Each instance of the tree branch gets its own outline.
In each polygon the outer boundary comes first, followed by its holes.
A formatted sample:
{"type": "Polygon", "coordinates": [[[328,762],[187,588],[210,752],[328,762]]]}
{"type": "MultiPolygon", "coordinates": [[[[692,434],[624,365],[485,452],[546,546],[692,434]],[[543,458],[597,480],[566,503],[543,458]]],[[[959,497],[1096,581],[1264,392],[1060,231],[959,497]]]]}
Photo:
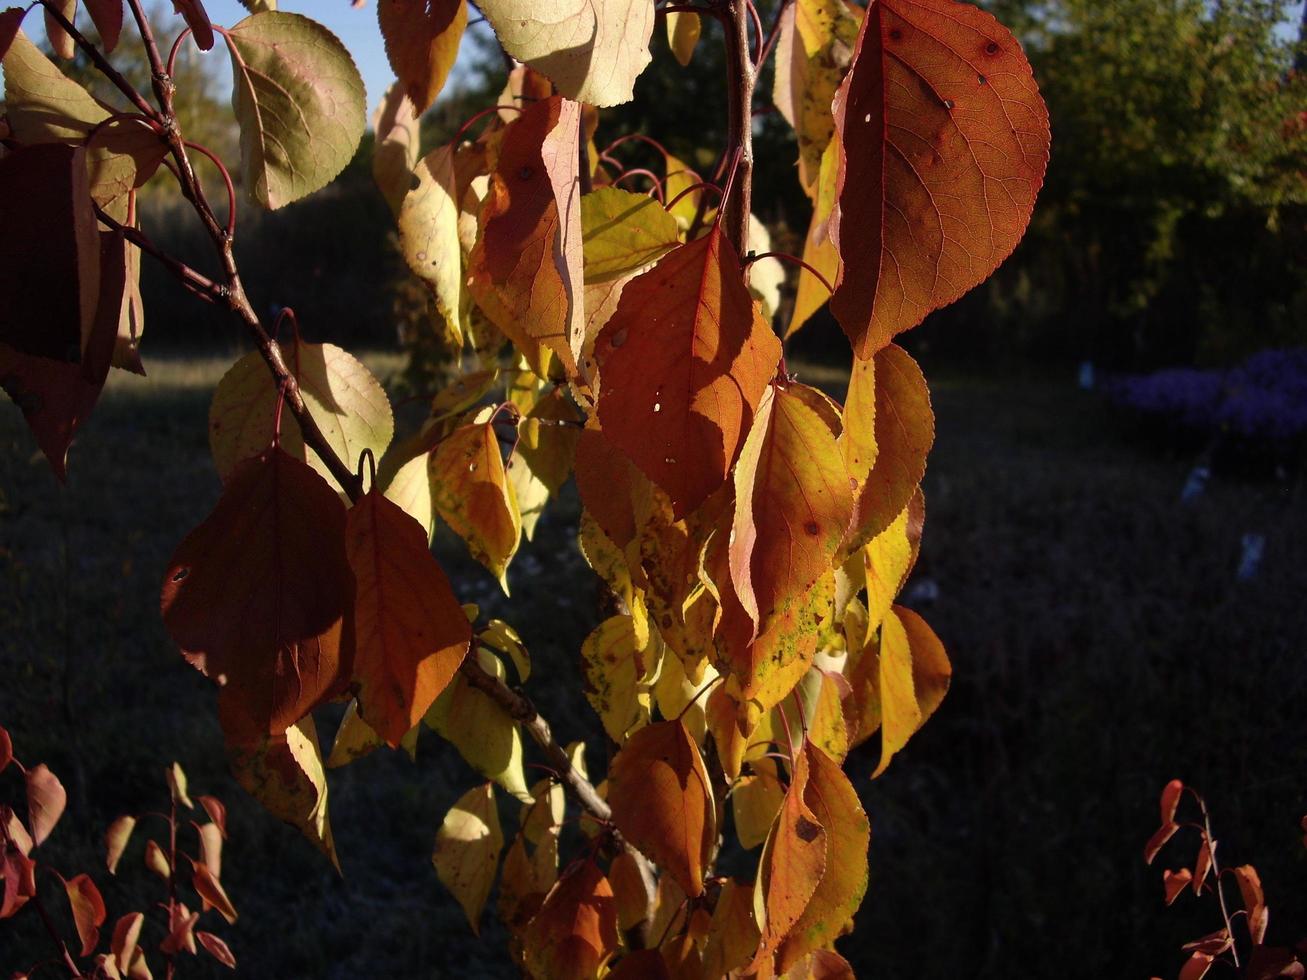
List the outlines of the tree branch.
{"type": "Polygon", "coordinates": [[[87,39],[51,0],[39,0],[45,12],[52,17],[83,51],[95,66],[133,105],[136,109],[151,119],[161,121],[159,112],[151,106],[126,78],[113,67],[95,45],[87,39]]]}
{"type": "Polygon", "coordinates": [[[727,158],[737,157],[732,183],[736,192],[723,202],[726,233],[739,255],[743,256],[747,250],[753,171],[752,120],[752,105],[755,71],[750,52],[749,37],[750,18],[747,0],[729,0],[730,19],[724,30],[727,56],[726,70],[728,79],[728,128],[730,139],[727,158]]]}

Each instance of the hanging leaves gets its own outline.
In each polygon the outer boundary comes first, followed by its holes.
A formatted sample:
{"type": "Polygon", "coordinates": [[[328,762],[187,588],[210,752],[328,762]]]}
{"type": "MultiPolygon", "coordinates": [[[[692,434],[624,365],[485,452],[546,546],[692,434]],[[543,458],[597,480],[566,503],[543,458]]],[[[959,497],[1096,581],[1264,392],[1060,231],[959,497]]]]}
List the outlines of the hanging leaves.
{"type": "Polygon", "coordinates": [[[349,631],[342,627],[352,601],[353,580],[345,550],[345,511],[338,496],[311,468],[275,447],[236,467],[214,511],[177,547],[165,576],[162,595],[163,621],[190,664],[223,685],[219,696],[223,725],[229,736],[279,735],[319,703],[338,692],[350,674],[349,631]]]}
{"type": "Polygon", "coordinates": [[[780,781],[777,763],[774,759],[765,757],[753,760],[750,764],[751,772],[740,776],[732,788],[731,801],[737,836],[742,847],[751,849],[764,844],[785,797],[785,787],[780,781]]]}
{"type": "Polygon", "coordinates": [[[466,304],[463,258],[458,231],[459,210],[454,164],[454,146],[447,144],[438,147],[421,160],[412,174],[404,173],[406,182],[416,178],[416,185],[403,196],[398,216],[401,249],[410,269],[431,289],[438,311],[448,324],[460,329],[466,304]]]}
{"type": "Polygon", "coordinates": [[[437,834],[432,860],[440,880],[454,895],[463,909],[474,932],[479,934],[479,919],[493,884],[504,842],[491,782],[468,790],[448,811],[437,834]]]}
{"type": "Polygon", "coordinates": [[[429,108],[443,87],[456,58],[467,20],[467,0],[378,0],[378,17],[389,62],[419,116],[429,108]]]}
{"type": "Polygon", "coordinates": [[[412,171],[417,167],[420,139],[418,116],[402,85],[396,81],[387,91],[372,118],[372,126],[375,136],[372,170],[374,180],[394,214],[398,217],[401,205],[412,186],[412,171]]]}
{"type": "Polygon", "coordinates": [[[694,897],[703,893],[703,870],[716,836],[713,798],[708,772],[696,744],[679,720],[652,724],[631,736],[613,761],[609,776],[610,794],[614,823],[624,836],[673,876],[688,896],[694,897]]]}
{"type": "Polygon", "coordinates": [[[10,7],[0,11],[0,60],[4,59],[11,45],[18,34],[27,10],[21,7],[10,7]]]}
{"type": "Polygon", "coordinates": [[[431,554],[424,528],[373,487],[348,512],[345,549],[356,581],[354,615],[356,635],[354,674],[359,683],[358,700],[361,716],[394,748],[415,725],[452,678],[466,654],[472,631],[444,572],[431,554]]]}
{"type": "Polygon", "coordinates": [[[725,481],[780,356],[780,342],[768,328],[744,285],[737,254],[716,226],[703,237],[666,253],[653,268],[626,284],[616,311],[598,336],[595,349],[602,384],[597,409],[605,437],[670,495],[676,519],[693,510],[725,481]]]}
{"type": "Polygon", "coordinates": [[[274,210],[324,187],[350,162],[365,129],[366,111],[364,86],[352,59],[337,37],[317,22],[297,14],[270,11],[250,15],[228,31],[235,80],[233,102],[240,129],[244,181],[256,203],[274,210]]]}
{"type": "Polygon", "coordinates": [[[949,0],[877,0],[864,18],[851,65],[834,102],[835,125],[842,154],[830,231],[844,264],[830,305],[860,359],[868,359],[898,334],[920,323],[929,312],[953,302],[988,277],[1011,252],[1027,227],[1048,160],[1050,140],[1048,114],[1018,41],[986,11],[949,0]]]}
{"type": "Polygon", "coordinates": [[[105,53],[110,54],[117,45],[123,25],[124,7],[124,0],[85,0],[85,4],[95,26],[105,53]]]}
{"type": "Polygon", "coordinates": [[[80,956],[87,957],[93,953],[99,942],[99,927],[103,925],[106,918],[106,911],[102,896],[90,876],[86,874],[79,874],[72,879],[64,881],[65,890],[68,898],[73,919],[81,944],[80,956]]]}
{"type": "Polygon", "coordinates": [[[701,34],[701,21],[699,15],[694,12],[670,12],[665,15],[667,36],[669,45],[678,62],[684,67],[689,65],[701,34]]]}
{"type": "Polygon", "coordinates": [[[584,278],[587,285],[626,277],[649,268],[664,254],[679,244],[679,233],[675,218],[652,197],[612,187],[601,187],[581,198],[581,219],[583,230],[584,278]]]}
{"type": "Polygon", "coordinates": [[[609,737],[619,745],[629,733],[649,723],[651,695],[646,677],[657,664],[651,661],[655,652],[648,643],[641,645],[634,620],[628,614],[608,618],[592,631],[583,643],[581,652],[586,698],[599,716],[609,737]]]}
{"type": "Polygon", "coordinates": [[[549,0],[543,3],[532,0],[486,0],[478,5],[509,55],[551,79],[565,98],[601,107],[618,105],[632,99],[634,81],[651,61],[649,49],[655,18],[651,5],[613,0],[549,0]]]}
{"type": "Polygon", "coordinates": [[[535,980],[584,980],[595,976],[603,965],[616,951],[618,944],[616,904],[608,881],[593,861],[579,861],[566,871],[550,891],[541,908],[527,926],[523,938],[527,970],[535,980]]]}
{"type": "Polygon", "coordinates": [[[579,103],[552,96],[528,106],[506,131],[479,220],[480,233],[469,259],[469,288],[484,312],[525,355],[532,370],[541,377],[549,377],[546,352],[556,354],[569,378],[575,376],[584,338],[584,312],[581,297],[583,269],[577,147],[581,113],[579,103]]]}

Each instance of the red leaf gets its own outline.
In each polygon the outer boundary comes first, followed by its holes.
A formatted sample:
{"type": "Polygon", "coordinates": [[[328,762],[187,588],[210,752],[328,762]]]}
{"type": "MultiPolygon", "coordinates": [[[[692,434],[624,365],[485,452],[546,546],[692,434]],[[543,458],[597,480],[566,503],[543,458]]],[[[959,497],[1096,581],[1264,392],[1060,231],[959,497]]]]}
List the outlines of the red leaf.
{"type": "Polygon", "coordinates": [[[23,234],[9,234],[0,239],[0,341],[20,353],[70,362],[80,361],[93,327],[100,294],[100,243],[90,191],[85,149],[61,143],[47,143],[20,148],[0,158],[0,227],[25,229],[23,234]]]}
{"type": "Polygon", "coordinates": [[[609,774],[609,797],[613,810],[612,819],[622,834],[674,878],[688,896],[697,897],[704,891],[703,870],[716,837],[713,800],[707,769],[692,737],[680,720],[651,724],[632,735],[614,759],[609,774]]]}
{"type": "Polygon", "coordinates": [[[535,977],[547,977],[551,980],[582,980],[596,976],[603,964],[617,951],[619,940],[615,899],[609,881],[592,861],[583,861],[574,865],[560,877],[549,893],[540,909],[525,928],[522,945],[525,951],[527,970],[535,977]]]}
{"type": "Polygon", "coordinates": [[[606,439],[602,431],[592,423],[582,430],[577,443],[574,467],[577,490],[585,507],[603,531],[619,549],[624,549],[635,538],[638,528],[638,520],[633,507],[634,487],[646,479],[615,446],[606,439]]]}
{"type": "Polygon", "coordinates": [[[1192,872],[1187,868],[1183,868],[1178,871],[1167,870],[1163,872],[1164,891],[1167,905],[1172,904],[1175,900],[1186,888],[1192,880],[1192,872]]]}
{"type": "Polygon", "coordinates": [[[210,21],[203,4],[202,0],[173,0],[175,10],[183,16],[193,33],[196,44],[203,51],[211,50],[214,44],[214,35],[210,21]]]}
{"type": "Polygon", "coordinates": [[[1184,789],[1184,785],[1179,779],[1172,779],[1162,790],[1160,798],[1160,824],[1165,825],[1173,822],[1180,799],[1184,789]]]}
{"type": "Polygon", "coordinates": [[[1261,945],[1264,940],[1269,917],[1259,876],[1255,868],[1249,864],[1231,869],[1240,889],[1241,896],[1247,915],[1247,925],[1251,940],[1254,945],[1261,945]]]}
{"type": "Polygon", "coordinates": [[[139,947],[138,944],[144,922],[144,913],[134,912],[123,916],[117,921],[111,939],[110,950],[121,972],[125,972],[129,969],[139,947]]]}
{"type": "Polygon", "coordinates": [[[1211,871],[1216,843],[1208,838],[1204,831],[1194,866],[1192,887],[1195,895],[1200,895],[1205,880],[1211,871]]]}
{"type": "Polygon", "coordinates": [[[876,0],[864,18],[851,67],[833,102],[839,151],[836,204],[829,230],[844,263],[830,305],[860,359],[868,359],[899,333],[920,323],[928,313],[952,302],[989,277],[1024,235],[1047,164],[1050,140],[1048,114],[1018,42],[990,13],[952,0],[876,0]]]}
{"type": "Polygon", "coordinates": [[[12,741],[6,729],[0,726],[0,771],[2,771],[13,761],[12,741]]]}
{"type": "Polygon", "coordinates": [[[693,510],[724,483],[751,424],[754,413],[780,358],[780,343],[751,299],[733,247],[715,225],[706,236],[671,250],[651,269],[625,285],[618,307],[595,341],[595,353],[600,373],[598,412],[605,436],[671,497],[676,520],[693,510]]]}
{"type": "Polygon", "coordinates": [[[3,895],[0,899],[0,920],[13,916],[35,893],[35,862],[24,853],[16,843],[10,842],[0,853],[0,871],[3,875],[3,895]]]}
{"type": "Polygon", "coordinates": [[[225,839],[227,835],[226,828],[226,812],[225,805],[216,797],[205,795],[199,795],[196,799],[208,815],[211,822],[216,825],[221,835],[225,839]]]}
{"type": "Polygon", "coordinates": [[[123,0],[85,0],[86,6],[102,42],[103,53],[107,54],[113,51],[119,40],[123,23],[124,5],[123,0]]]}
{"type": "Polygon", "coordinates": [[[1179,824],[1169,820],[1156,830],[1146,844],[1144,854],[1146,864],[1151,864],[1161,849],[1175,833],[1179,828],[1179,824]]]}
{"type": "Polygon", "coordinates": [[[47,838],[63,814],[66,804],[66,793],[60,781],[44,763],[26,771],[25,777],[28,808],[28,824],[34,844],[39,847],[47,838]]]}
{"type": "Polygon", "coordinates": [[[362,718],[393,747],[397,747],[406,733],[416,725],[459,668],[471,641],[471,627],[441,567],[431,553],[426,532],[416,521],[374,488],[354,505],[347,518],[347,554],[356,578],[355,617],[355,676],[360,685],[358,696],[362,718]]]}
{"type": "Polygon", "coordinates": [[[3,59],[17,34],[27,10],[20,7],[11,7],[0,12],[0,60],[3,59]]]}
{"type": "Polygon", "coordinates": [[[191,913],[184,903],[178,902],[172,908],[169,925],[169,933],[159,944],[160,951],[167,955],[174,955],[184,950],[194,955],[197,951],[195,942],[194,927],[201,913],[191,913]]]}
{"type": "Polygon", "coordinates": [[[88,874],[80,874],[70,880],[65,880],[64,885],[69,901],[74,921],[82,946],[80,955],[85,958],[93,953],[99,941],[99,927],[105,922],[106,910],[101,894],[88,874]]]}
{"type": "Polygon", "coordinates": [[[192,666],[221,683],[220,714],[228,738],[280,734],[318,704],[338,693],[349,672],[349,633],[342,625],[351,604],[353,583],[344,547],[346,514],[338,496],[312,468],[274,447],[236,467],[214,511],[181,543],[171,561],[161,590],[164,623],[192,666]]]}
{"type": "MultiPolygon", "coordinates": [[[[47,38],[53,51],[58,58],[72,59],[76,52],[76,44],[48,7],[44,14],[47,38]]],[[[53,6],[57,8],[67,22],[72,23],[76,20],[77,0],[52,0],[53,6]]]]}
{"type": "Polygon", "coordinates": [[[220,882],[203,862],[192,862],[193,873],[192,884],[204,903],[204,909],[214,908],[230,923],[234,923],[239,916],[220,882]]]}
{"type": "Polygon", "coordinates": [[[1205,952],[1194,952],[1191,957],[1182,968],[1178,976],[1178,980],[1200,980],[1208,972],[1215,958],[1205,952]]]}
{"type": "Polygon", "coordinates": [[[388,60],[419,116],[429,108],[442,88],[455,60],[467,20],[467,0],[378,0],[378,15],[388,60]]]}
{"type": "Polygon", "coordinates": [[[196,936],[200,943],[207,952],[222,964],[231,969],[236,969],[236,960],[229,947],[220,937],[205,931],[197,931],[196,936]]]}

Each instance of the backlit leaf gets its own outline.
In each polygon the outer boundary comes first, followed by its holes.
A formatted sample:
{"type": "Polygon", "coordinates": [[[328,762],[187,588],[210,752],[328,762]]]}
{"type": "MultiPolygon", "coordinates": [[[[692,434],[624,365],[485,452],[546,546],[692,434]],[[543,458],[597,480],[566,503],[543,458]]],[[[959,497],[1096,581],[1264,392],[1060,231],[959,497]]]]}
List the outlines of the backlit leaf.
{"type": "Polygon", "coordinates": [[[201,930],[196,930],[196,937],[202,947],[217,961],[230,969],[236,969],[236,959],[226,942],[214,934],[201,930]]]}
{"type": "Polygon", "coordinates": [[[803,751],[809,762],[809,776],[803,798],[825,831],[826,857],[822,876],[800,919],[793,926],[779,952],[777,965],[778,971],[787,971],[809,953],[831,945],[851,920],[862,901],[868,885],[868,849],[870,842],[870,826],[853,787],[837,763],[809,740],[803,751]]]}
{"type": "Polygon", "coordinates": [[[123,0],[85,0],[85,6],[93,21],[105,54],[111,53],[117,45],[123,24],[124,6],[123,0]]]}
{"type": "Polygon", "coordinates": [[[780,342],[767,326],[745,287],[737,255],[716,226],[704,237],[667,252],[654,267],[626,284],[616,311],[598,336],[595,348],[601,383],[598,410],[605,437],[670,495],[676,519],[693,510],[724,483],[780,356],[780,342]]]}
{"type": "Polygon", "coordinates": [[[729,553],[731,577],[742,605],[757,627],[804,593],[831,569],[832,561],[847,528],[853,505],[847,472],[830,428],[807,404],[795,387],[773,387],[764,394],[735,471],[736,506],[729,553]]]}
{"type": "Polygon", "coordinates": [[[63,882],[69,902],[75,926],[81,942],[81,957],[87,957],[93,953],[99,942],[99,928],[105,921],[106,911],[102,896],[90,876],[86,874],[80,874],[71,879],[63,882]]]}
{"type": "Polygon", "coordinates": [[[677,61],[683,66],[688,66],[701,34],[701,22],[698,14],[691,12],[668,12],[666,16],[666,26],[668,42],[677,61]]]}
{"type": "Polygon", "coordinates": [[[1012,251],[1028,224],[1049,157],[1049,117],[1018,41],[985,10],[947,0],[878,0],[863,19],[851,67],[840,87],[834,105],[836,131],[843,154],[837,180],[837,205],[831,219],[831,235],[844,262],[831,307],[860,359],[868,359],[900,333],[985,280],[1012,251]]]}
{"type": "Polygon", "coordinates": [[[714,910],[702,956],[704,976],[721,977],[743,969],[752,959],[761,938],[753,913],[754,884],[728,879],[723,885],[714,910]]]}
{"type": "Polygon", "coordinates": [[[619,745],[628,733],[649,723],[652,695],[644,678],[651,665],[648,661],[654,650],[639,645],[633,618],[627,614],[608,618],[593,630],[582,644],[581,654],[586,698],[599,716],[610,738],[619,745]]]}
{"type": "Polygon", "coordinates": [[[348,51],[328,29],[306,17],[292,13],[262,12],[245,18],[228,31],[235,79],[233,105],[240,126],[244,183],[256,202],[266,208],[277,209],[326,186],[349,163],[365,130],[366,112],[364,85],[348,51]]]}
{"type": "Polygon", "coordinates": [[[467,20],[467,0],[378,0],[378,16],[389,62],[420,116],[434,101],[441,90],[454,63],[467,20]]]}
{"type": "Polygon", "coordinates": [[[434,534],[435,523],[435,512],[430,479],[428,457],[425,453],[414,457],[400,467],[385,486],[385,496],[398,506],[422,527],[429,542],[434,534]]]}
{"type": "Polygon", "coordinates": [[[546,350],[559,358],[568,377],[576,375],[584,337],[585,320],[582,299],[583,269],[577,144],[581,113],[579,104],[557,96],[529,105],[507,129],[480,218],[480,233],[469,260],[469,286],[480,307],[518,348],[538,376],[548,377],[546,350]]]}
{"type": "Polygon", "coordinates": [[[140,937],[144,922],[144,913],[134,912],[122,916],[115,925],[110,944],[110,951],[120,971],[125,972],[129,970],[137,952],[140,937]]]}
{"type": "Polygon", "coordinates": [[[136,823],[136,817],[128,815],[118,817],[110,826],[105,835],[106,859],[106,865],[110,874],[116,873],[116,868],[134,828],[136,823]]]}
{"type": "MultiPolygon", "coordinates": [[[[838,147],[833,141],[827,147],[821,158],[809,228],[804,240],[802,259],[820,273],[827,283],[833,284],[837,277],[840,263],[839,254],[829,235],[829,219],[835,203],[835,182],[838,159],[838,147]]],[[[799,269],[794,305],[789,322],[783,334],[788,338],[803,326],[828,300],[830,294],[827,285],[806,269],[799,269]]]]}
{"type": "Polygon", "coordinates": [[[43,763],[27,770],[24,777],[28,810],[28,826],[34,846],[42,846],[62,816],[66,806],[67,798],[66,791],[57,776],[43,763]]]}
{"type": "Polygon", "coordinates": [[[192,883],[195,890],[200,896],[206,910],[210,908],[216,909],[228,923],[234,923],[238,916],[236,911],[220,882],[203,862],[193,863],[193,874],[192,883]]]}
{"type": "Polygon", "coordinates": [[[398,216],[401,250],[412,271],[427,284],[434,296],[438,313],[455,328],[459,330],[466,301],[462,251],[459,240],[457,194],[454,165],[454,146],[447,144],[438,147],[421,160],[414,170],[416,185],[403,197],[398,216]]]}
{"type": "Polygon", "coordinates": [[[493,883],[504,841],[491,782],[468,790],[448,811],[437,834],[432,860],[440,880],[454,895],[463,909],[474,932],[479,934],[479,920],[493,883]]]}
{"type": "Polygon", "coordinates": [[[678,720],[649,725],[630,737],[613,761],[609,774],[610,799],[614,823],[624,836],[676,879],[688,896],[697,896],[703,892],[703,871],[716,835],[713,797],[706,766],[691,736],[678,720]]]}
{"type": "Polygon", "coordinates": [[[339,869],[327,811],[328,790],[313,718],[310,714],[279,735],[270,736],[258,743],[243,745],[229,744],[228,750],[232,768],[238,782],[274,816],[295,827],[339,869]]]}
{"type": "MultiPolygon", "coordinates": [[[[309,412],[332,449],[348,465],[356,465],[366,448],[379,461],[393,438],[394,419],[386,394],[371,372],[351,354],[333,344],[291,343],[284,352],[287,365],[296,377],[309,412]]],[[[272,443],[280,395],[270,371],[258,352],[250,352],[235,363],[218,383],[209,411],[209,444],[219,476],[227,483],[239,462],[264,452],[272,443]]],[[[283,451],[310,464],[320,475],[335,484],[324,462],[304,444],[297,422],[289,411],[282,410],[280,444],[283,451]]]]}
{"type": "Polygon", "coordinates": [[[344,545],[346,514],[338,496],[313,470],[276,447],[237,466],[213,512],[177,547],[165,576],[162,595],[163,620],[190,664],[222,684],[219,697],[220,714],[228,736],[278,735],[325,699],[337,693],[348,678],[351,636],[342,624],[351,606],[353,583],[344,545]]]}
{"type": "Polygon", "coordinates": [[[401,84],[397,82],[388,89],[372,118],[375,141],[372,164],[373,178],[394,214],[398,217],[401,205],[413,184],[413,172],[418,165],[420,136],[417,115],[401,84]]]}
{"type": "Polygon", "coordinates": [[[615,900],[608,880],[592,861],[586,860],[573,865],[552,888],[539,911],[527,926],[523,938],[527,972],[537,980],[585,980],[596,976],[603,964],[616,952],[619,941],[615,900]]]}
{"type": "Polygon", "coordinates": [[[766,840],[773,822],[784,800],[785,788],[780,781],[776,761],[771,758],[760,758],[751,763],[752,772],[743,774],[731,789],[731,800],[736,832],[742,847],[749,849],[762,845],[766,840]]]}
{"type": "MultiPolygon", "coordinates": [[[[934,441],[934,417],[925,380],[914,359],[900,348],[892,344],[876,353],[872,363],[873,379],[852,382],[845,412],[845,430],[873,428],[876,451],[869,473],[858,490],[853,519],[841,552],[851,554],[889,526],[911,501],[924,474],[927,456],[934,441]],[[864,386],[874,388],[868,399],[864,386]]],[[[859,469],[866,465],[866,449],[858,450],[846,441],[846,456],[862,459],[859,469]]],[[[854,371],[867,371],[859,364],[854,371]]]]}
{"type": "MultiPolygon", "coordinates": [[[[455,746],[464,759],[486,778],[492,779],[517,798],[527,802],[533,800],[525,780],[521,731],[518,725],[500,706],[458,674],[433,704],[424,719],[426,724],[455,746]]],[[[481,667],[503,681],[506,669],[497,658],[483,649],[477,649],[476,654],[481,667]]]]}
{"type": "Polygon", "coordinates": [[[338,768],[366,755],[386,743],[380,735],[364,721],[359,713],[357,700],[350,700],[335,735],[330,752],[325,763],[326,768],[338,768]]]}
{"type": "MultiPolygon", "coordinates": [[[[73,39],[54,15],[50,9],[45,9],[44,15],[47,38],[56,56],[66,60],[73,58],[76,52],[76,45],[73,39]]],[[[75,21],[78,4],[78,0],[52,0],[52,6],[59,11],[65,21],[71,23],[75,21]]]]}
{"type": "Polygon", "coordinates": [[[187,792],[188,784],[186,775],[180,764],[174,762],[167,772],[167,778],[171,799],[174,805],[179,805],[193,810],[194,805],[187,792]]]}
{"type": "Polygon", "coordinates": [[[467,543],[470,553],[496,576],[507,591],[506,569],[520,541],[520,514],[513,487],[508,481],[493,423],[475,422],[460,427],[442,442],[428,460],[433,503],[440,517],[467,543]]]}
{"type": "Polygon", "coordinates": [[[445,574],[429,549],[427,536],[420,525],[374,488],[363,496],[349,511],[346,530],[346,550],[355,579],[354,623],[356,632],[354,674],[359,686],[357,698],[361,715],[392,747],[396,747],[453,677],[467,652],[472,632],[445,574]]]}
{"type": "Polygon", "coordinates": [[[879,695],[882,736],[882,757],[873,777],[883,772],[894,754],[898,752],[931,715],[941,702],[949,686],[951,668],[942,645],[928,625],[915,613],[897,605],[883,621],[879,646],[879,695]]]}
{"type": "Polygon", "coordinates": [[[655,198],[614,187],[601,187],[581,198],[581,218],[583,233],[584,279],[587,284],[599,283],[629,276],[647,269],[669,250],[679,244],[679,231],[674,217],[661,206],[655,198]]]}
{"type": "Polygon", "coordinates": [[[912,544],[908,536],[908,509],[906,508],[892,524],[868,543],[861,553],[867,596],[866,608],[868,629],[873,630],[879,626],[899,593],[913,557],[912,544]]]}
{"type": "Polygon", "coordinates": [[[651,60],[649,49],[655,18],[651,5],[613,0],[484,0],[479,6],[509,55],[550,78],[564,97],[604,108],[630,101],[635,80],[651,60]]]}

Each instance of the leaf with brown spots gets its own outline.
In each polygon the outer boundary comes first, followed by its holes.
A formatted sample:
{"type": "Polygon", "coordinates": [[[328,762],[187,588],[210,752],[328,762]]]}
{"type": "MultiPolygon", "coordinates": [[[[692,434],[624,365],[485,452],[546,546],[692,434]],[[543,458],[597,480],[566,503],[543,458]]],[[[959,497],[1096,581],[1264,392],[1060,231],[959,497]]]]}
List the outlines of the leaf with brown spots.
{"type": "Polygon", "coordinates": [[[641,644],[633,618],[627,614],[608,618],[593,630],[582,644],[581,654],[586,698],[599,716],[609,737],[619,744],[630,733],[649,723],[652,698],[648,676],[656,665],[656,649],[649,643],[641,644]]]}
{"type": "Polygon", "coordinates": [[[929,312],[953,302],[990,276],[1023,236],[1048,164],[1050,139],[1048,114],[1019,43],[989,12],[954,0],[876,0],[864,18],[851,66],[834,100],[835,128],[842,153],[836,187],[837,203],[831,219],[831,236],[844,263],[830,306],[860,358],[866,361],[898,334],[919,324],[929,312]]]}
{"type": "Polygon", "coordinates": [[[433,102],[442,89],[456,58],[467,20],[467,0],[378,0],[378,18],[390,64],[420,116],[433,102]]]}
{"type": "Polygon", "coordinates": [[[595,355],[600,374],[598,413],[606,437],[670,496],[676,520],[694,510],[725,482],[780,356],[780,341],[768,328],[744,283],[737,254],[716,225],[703,237],[669,251],[648,271],[626,283],[617,308],[595,341],[595,355]]]}
{"type": "Polygon", "coordinates": [[[613,761],[609,775],[609,792],[614,823],[624,836],[666,870],[690,897],[703,893],[703,871],[715,838],[715,812],[708,772],[698,748],[680,720],[652,724],[631,736],[613,761]]]}
{"type": "Polygon", "coordinates": [[[355,643],[354,675],[359,684],[358,699],[360,715],[394,748],[419,721],[456,672],[468,650],[472,631],[444,572],[429,549],[425,529],[374,487],[356,503],[347,516],[346,550],[356,583],[354,611],[355,643]]]}

